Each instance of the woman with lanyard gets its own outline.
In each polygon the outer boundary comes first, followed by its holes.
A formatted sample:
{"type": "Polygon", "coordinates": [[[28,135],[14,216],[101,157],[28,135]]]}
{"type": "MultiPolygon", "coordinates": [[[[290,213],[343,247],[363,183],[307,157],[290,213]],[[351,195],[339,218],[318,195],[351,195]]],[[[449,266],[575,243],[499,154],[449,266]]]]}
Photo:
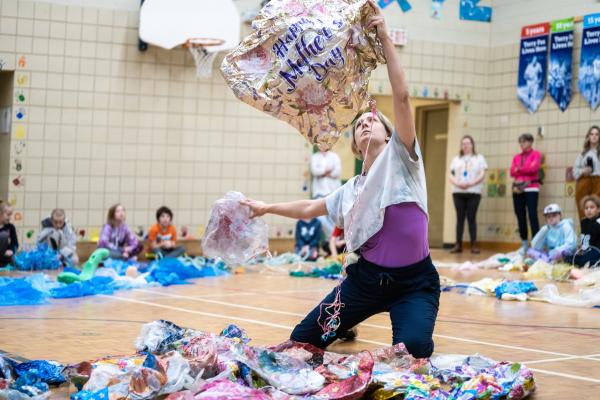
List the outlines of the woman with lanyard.
{"type": "Polygon", "coordinates": [[[452,248],[451,253],[461,253],[465,216],[468,222],[471,245],[471,253],[476,254],[481,253],[477,244],[477,230],[476,215],[481,199],[482,185],[487,167],[487,163],[483,155],[476,153],[474,139],[469,135],[464,135],[461,141],[461,148],[459,156],[454,157],[450,165],[449,181],[453,186],[453,199],[457,215],[456,230],[456,242],[454,247],[452,248]]]}
{"type": "Polygon", "coordinates": [[[585,139],[582,153],[578,154],[573,169],[573,175],[576,180],[576,190],[575,194],[576,204],[580,220],[584,218],[584,211],[581,206],[582,199],[589,195],[595,195],[600,196],[600,163],[599,159],[600,149],[599,145],[600,139],[600,127],[596,126],[591,126],[587,133],[585,139]]]}
{"type": "Polygon", "coordinates": [[[440,287],[439,276],[429,256],[428,233],[427,196],[423,160],[416,138],[416,131],[409,99],[409,88],[399,55],[390,37],[381,11],[373,1],[368,2],[377,12],[369,21],[367,29],[376,28],[384,50],[392,93],[395,121],[394,126],[381,112],[374,110],[360,113],[353,125],[353,152],[364,161],[362,174],[353,178],[326,198],[271,204],[248,200],[241,202],[251,208],[253,217],[269,213],[297,219],[330,215],[338,227],[344,227],[348,252],[359,251],[360,256],[357,262],[346,267],[347,278],[336,288],[297,325],[291,334],[292,340],[324,348],[372,315],[387,311],[391,319],[393,344],[403,342],[411,354],[418,358],[430,357],[434,349],[433,332],[439,305],[440,287]]]}
{"type": "Polygon", "coordinates": [[[512,161],[510,169],[510,175],[514,178],[513,187],[513,204],[515,213],[517,217],[520,236],[522,243],[519,253],[524,256],[528,248],[528,232],[527,217],[528,215],[531,231],[532,238],[539,230],[539,224],[537,212],[540,186],[541,182],[539,177],[539,173],[541,165],[541,153],[532,148],[534,140],[533,135],[526,133],[519,136],[519,144],[521,148],[521,153],[515,155],[512,161]]]}

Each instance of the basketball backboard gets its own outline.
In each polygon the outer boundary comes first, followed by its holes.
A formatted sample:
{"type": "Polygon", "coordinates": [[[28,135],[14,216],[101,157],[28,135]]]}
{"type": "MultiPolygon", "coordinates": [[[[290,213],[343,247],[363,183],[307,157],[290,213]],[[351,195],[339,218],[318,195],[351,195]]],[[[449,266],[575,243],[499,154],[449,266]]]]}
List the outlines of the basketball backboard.
{"type": "Polygon", "coordinates": [[[219,51],[233,48],[238,45],[240,38],[240,18],[239,13],[232,0],[145,0],[140,11],[140,20],[139,35],[142,40],[150,44],[167,49],[171,49],[185,43],[190,39],[214,40],[223,41],[220,45],[212,47],[211,51],[219,51]]]}

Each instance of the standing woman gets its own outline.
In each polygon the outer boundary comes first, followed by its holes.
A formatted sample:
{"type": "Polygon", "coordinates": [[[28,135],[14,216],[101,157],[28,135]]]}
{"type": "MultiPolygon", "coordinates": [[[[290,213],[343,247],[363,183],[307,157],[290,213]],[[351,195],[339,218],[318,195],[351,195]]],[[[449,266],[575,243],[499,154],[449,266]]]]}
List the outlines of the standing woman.
{"type": "Polygon", "coordinates": [[[586,135],[583,148],[583,152],[577,156],[573,170],[573,175],[576,180],[576,204],[580,220],[584,218],[584,212],[581,206],[581,202],[584,197],[590,195],[595,195],[600,196],[600,163],[599,158],[600,127],[593,125],[588,131],[586,135]]]}
{"type": "Polygon", "coordinates": [[[532,148],[534,140],[533,135],[526,133],[519,136],[519,144],[522,152],[514,156],[510,170],[510,175],[514,178],[513,187],[513,204],[515,213],[517,217],[520,236],[522,243],[519,253],[525,255],[528,248],[528,233],[527,216],[529,220],[532,238],[539,230],[539,224],[537,212],[540,186],[541,182],[539,177],[539,173],[541,164],[541,153],[532,148]]]}
{"type": "Polygon", "coordinates": [[[478,254],[480,251],[477,242],[477,230],[476,215],[481,199],[482,185],[487,167],[488,167],[484,156],[476,153],[474,140],[470,135],[464,135],[461,141],[461,148],[459,156],[454,157],[450,165],[449,181],[453,186],[453,199],[457,215],[456,230],[456,244],[450,253],[461,253],[465,216],[468,222],[471,245],[471,253],[478,254]]]}
{"type": "MultiPolygon", "coordinates": [[[[344,228],[348,251],[360,251],[358,262],[346,267],[347,278],[341,283],[339,297],[344,306],[339,309],[339,325],[335,325],[340,336],[374,314],[389,311],[391,320],[393,344],[403,342],[411,354],[418,358],[430,357],[434,348],[432,336],[439,306],[440,287],[439,276],[429,255],[428,236],[427,195],[422,155],[416,139],[416,132],[409,99],[409,89],[399,55],[390,37],[381,11],[373,1],[368,2],[377,12],[370,20],[366,29],[376,28],[377,34],[383,45],[392,92],[395,126],[380,112],[365,111],[359,114],[353,126],[353,152],[364,161],[364,174],[353,178],[326,198],[271,204],[248,200],[241,202],[251,208],[253,217],[269,213],[296,219],[308,219],[325,215],[331,216],[337,226],[344,228]]],[[[292,340],[324,348],[337,339],[328,334],[323,337],[327,316],[321,309],[334,302],[337,293],[335,289],[296,326],[291,334],[292,340]]]]}

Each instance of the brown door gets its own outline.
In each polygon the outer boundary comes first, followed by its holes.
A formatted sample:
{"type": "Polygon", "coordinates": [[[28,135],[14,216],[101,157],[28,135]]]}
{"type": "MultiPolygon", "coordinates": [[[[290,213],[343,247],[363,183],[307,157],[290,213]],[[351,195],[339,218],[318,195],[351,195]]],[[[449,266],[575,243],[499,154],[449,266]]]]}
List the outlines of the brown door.
{"type": "Polygon", "coordinates": [[[424,160],[428,199],[429,225],[429,239],[430,247],[443,247],[444,199],[447,162],[446,158],[448,125],[448,119],[449,111],[447,105],[442,106],[422,107],[417,107],[417,130],[424,160]]]}
{"type": "Polygon", "coordinates": [[[13,87],[14,71],[0,71],[0,199],[5,201],[8,199],[10,175],[11,175],[11,162],[10,158],[11,140],[10,123],[7,127],[4,120],[5,112],[11,115],[14,115],[14,110],[9,108],[12,106],[14,93],[13,87]]]}

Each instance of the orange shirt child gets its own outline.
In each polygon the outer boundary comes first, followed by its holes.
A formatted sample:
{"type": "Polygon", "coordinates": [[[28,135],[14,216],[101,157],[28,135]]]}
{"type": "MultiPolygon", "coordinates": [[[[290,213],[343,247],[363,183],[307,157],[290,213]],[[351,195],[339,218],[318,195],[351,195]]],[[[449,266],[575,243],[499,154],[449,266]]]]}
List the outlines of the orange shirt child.
{"type": "Polygon", "coordinates": [[[177,232],[175,227],[170,224],[165,228],[159,223],[155,223],[157,224],[152,225],[149,231],[148,237],[151,247],[153,243],[159,243],[163,241],[172,241],[172,246],[170,247],[175,247],[176,242],[177,238],[177,232]]]}

